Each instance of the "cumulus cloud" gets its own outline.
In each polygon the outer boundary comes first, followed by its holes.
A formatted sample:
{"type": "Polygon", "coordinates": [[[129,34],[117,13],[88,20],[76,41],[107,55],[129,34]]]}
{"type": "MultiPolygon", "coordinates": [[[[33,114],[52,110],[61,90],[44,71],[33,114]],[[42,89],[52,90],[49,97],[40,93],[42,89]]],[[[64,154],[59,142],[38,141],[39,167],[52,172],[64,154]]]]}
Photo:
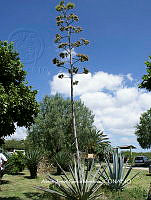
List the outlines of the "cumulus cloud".
{"type": "Polygon", "coordinates": [[[7,140],[12,139],[17,139],[18,140],[25,139],[27,135],[27,129],[24,127],[17,127],[16,125],[16,130],[14,134],[5,138],[5,139],[9,139],[7,140]]]}
{"type": "MultiPolygon", "coordinates": [[[[74,80],[78,80],[79,82],[79,83],[76,87],[75,85],[74,94],[75,96],[79,96],[89,92],[92,93],[102,90],[104,90],[104,89],[113,91],[122,86],[124,78],[122,77],[124,76],[108,74],[104,72],[98,72],[93,75],[90,73],[89,73],[86,75],[81,74],[75,75],[74,80]]],[[[58,79],[58,75],[55,75],[50,83],[51,90],[51,94],[56,94],[54,93],[58,92],[67,96],[71,95],[70,94],[70,89],[69,85],[70,83],[70,79],[66,78],[62,80],[63,79],[58,79]]],[[[64,73],[64,76],[67,77],[69,75],[64,73]]]]}
{"type": "MultiPolygon", "coordinates": [[[[134,82],[133,78],[131,74],[123,75],[119,75],[109,74],[101,71],[94,74],[90,73],[86,75],[76,75],[74,79],[79,81],[79,85],[75,86],[74,95],[80,98],[85,104],[88,107],[92,110],[95,115],[95,124],[97,128],[102,130],[109,135],[111,140],[114,145],[127,144],[137,144],[135,135],[134,134],[136,124],[139,122],[140,115],[151,107],[151,94],[139,89],[134,85],[129,87],[128,82],[134,82]]],[[[52,81],[50,81],[51,94],[60,93],[66,96],[70,96],[70,89],[69,85],[70,83],[70,79],[58,79],[58,75],[55,75],[52,81]]],[[[64,75],[67,76],[67,74],[64,75]]]]}

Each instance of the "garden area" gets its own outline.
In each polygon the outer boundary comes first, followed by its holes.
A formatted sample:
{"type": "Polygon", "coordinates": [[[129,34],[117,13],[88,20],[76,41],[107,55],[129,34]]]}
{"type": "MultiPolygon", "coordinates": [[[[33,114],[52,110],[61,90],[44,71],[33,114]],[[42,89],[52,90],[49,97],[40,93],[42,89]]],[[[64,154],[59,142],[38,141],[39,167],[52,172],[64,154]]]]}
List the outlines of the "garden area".
{"type": "MultiPolygon", "coordinates": [[[[17,175],[6,175],[3,177],[3,181],[1,186],[0,197],[1,200],[40,200],[57,199],[53,197],[52,197],[50,193],[43,192],[34,188],[34,186],[43,186],[48,187],[50,183],[47,180],[45,175],[38,174],[38,178],[36,179],[30,179],[30,175],[28,170],[24,170],[23,172],[17,175]]],[[[148,172],[148,171],[143,170],[139,170],[140,172],[138,176],[130,183],[128,185],[123,191],[116,192],[114,191],[110,191],[110,190],[106,188],[100,188],[100,192],[102,193],[102,198],[98,198],[104,200],[106,200],[104,199],[111,200],[142,200],[147,199],[147,195],[149,190],[150,182],[150,176],[147,176],[148,172]]],[[[133,170],[130,176],[131,177],[139,171],[137,170],[133,170]]],[[[61,180],[60,176],[58,176],[54,175],[53,177],[58,180],[61,180]]]]}
{"type": "MultiPolygon", "coordinates": [[[[99,199],[106,200],[104,199],[112,200],[141,200],[150,198],[150,181],[151,175],[147,166],[138,168],[132,167],[133,163],[124,163],[124,156],[130,156],[130,152],[120,152],[116,150],[112,150],[109,157],[100,162],[97,158],[92,159],[92,158],[87,159],[81,157],[79,166],[77,165],[77,161],[70,158],[70,164],[71,168],[67,168],[67,162],[69,162],[69,158],[63,156],[55,162],[49,161],[48,156],[39,150],[32,149],[32,151],[26,150],[25,153],[17,151],[10,155],[6,154],[6,148],[4,154],[8,157],[8,162],[6,163],[3,171],[4,173],[1,179],[0,190],[0,199],[7,200],[26,200],[30,199],[37,200],[44,199],[42,200],[55,199],[61,200],[65,199],[80,198],[79,195],[81,195],[81,199],[87,200],[88,199],[99,199]]],[[[16,148],[22,147],[23,148],[27,142],[13,140],[11,141],[7,141],[4,147],[9,149],[16,146],[16,148]]],[[[134,153],[134,156],[141,155],[150,156],[150,153],[134,153]]]]}

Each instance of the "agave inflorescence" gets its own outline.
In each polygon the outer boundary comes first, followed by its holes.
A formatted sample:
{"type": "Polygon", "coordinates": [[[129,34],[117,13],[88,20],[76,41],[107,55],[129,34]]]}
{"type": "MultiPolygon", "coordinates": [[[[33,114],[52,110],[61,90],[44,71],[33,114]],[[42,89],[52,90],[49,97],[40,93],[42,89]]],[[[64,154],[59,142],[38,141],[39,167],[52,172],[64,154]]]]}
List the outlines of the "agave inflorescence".
{"type": "Polygon", "coordinates": [[[42,187],[36,186],[36,188],[50,193],[55,194],[66,199],[78,200],[94,200],[101,196],[102,194],[101,195],[98,191],[102,184],[100,184],[99,180],[102,173],[100,173],[100,169],[94,171],[94,162],[92,163],[90,171],[86,170],[84,164],[79,163],[77,159],[75,159],[74,162],[74,167],[70,166],[70,173],[68,174],[60,167],[64,175],[61,176],[62,180],[63,183],[61,183],[56,180],[50,176],[49,175],[47,179],[52,183],[55,184],[56,188],[55,186],[54,189],[50,189],[42,187]]]}
{"type": "Polygon", "coordinates": [[[101,176],[101,177],[105,182],[105,183],[110,189],[115,190],[121,190],[133,179],[138,175],[138,173],[134,175],[131,179],[127,179],[132,169],[132,166],[131,166],[127,169],[125,165],[124,167],[124,157],[120,154],[122,153],[118,153],[118,150],[114,151],[113,152],[113,167],[112,165],[109,161],[109,159],[106,159],[107,168],[103,173],[101,176]]]}

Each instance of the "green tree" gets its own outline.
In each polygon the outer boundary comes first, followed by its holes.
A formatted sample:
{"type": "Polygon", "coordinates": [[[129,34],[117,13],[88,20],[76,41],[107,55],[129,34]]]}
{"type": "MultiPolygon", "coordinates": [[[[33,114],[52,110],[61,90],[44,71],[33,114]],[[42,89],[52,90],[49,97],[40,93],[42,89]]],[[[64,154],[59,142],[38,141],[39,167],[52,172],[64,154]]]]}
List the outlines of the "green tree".
{"type": "MultiPolygon", "coordinates": [[[[74,143],[75,142],[73,136],[71,132],[72,128],[72,116],[70,115],[71,111],[71,104],[70,99],[63,99],[59,94],[50,97],[46,96],[40,104],[40,111],[38,115],[35,120],[35,124],[32,125],[28,133],[27,140],[35,146],[41,147],[43,150],[51,152],[51,156],[55,156],[57,152],[64,151],[69,151],[73,153],[76,151],[74,143]]],[[[97,132],[93,124],[94,120],[94,116],[90,110],[80,101],[75,101],[76,114],[77,130],[79,140],[80,150],[85,151],[87,147],[88,141],[93,134],[97,132]]],[[[97,145],[97,140],[93,144],[94,146],[97,145]]]]}
{"type": "MultiPolygon", "coordinates": [[[[75,75],[80,72],[79,67],[77,67],[78,62],[83,64],[83,62],[88,61],[88,56],[84,54],[78,53],[74,56],[73,57],[73,53],[74,49],[80,47],[84,45],[88,45],[89,41],[85,39],[82,38],[75,41],[76,36],[74,35],[80,33],[82,30],[82,28],[74,24],[79,21],[79,20],[78,16],[71,12],[70,12],[75,6],[74,4],[69,2],[70,3],[65,4],[64,1],[60,1],[59,5],[56,6],[56,11],[60,13],[59,14],[56,18],[56,22],[59,30],[60,32],[56,34],[55,42],[60,52],[58,57],[53,59],[53,64],[54,64],[58,67],[65,68],[69,74],[68,78],[70,78],[71,82],[71,103],[72,123],[72,132],[74,136],[77,155],[78,160],[79,158],[79,150],[77,133],[76,128],[76,124],[77,124],[75,116],[74,96],[73,95],[74,86],[78,85],[78,81],[74,79],[74,75],[75,75]]],[[[81,73],[88,74],[88,72],[87,68],[83,67],[81,73]]],[[[58,76],[60,79],[64,78],[64,74],[63,73],[58,76]]]]}
{"type": "Polygon", "coordinates": [[[13,44],[14,43],[9,43],[6,41],[0,41],[0,137],[7,136],[13,134],[15,131],[15,122],[18,127],[26,126],[24,127],[29,127],[34,121],[34,117],[37,115],[38,111],[38,104],[35,99],[35,96],[37,92],[36,90],[32,90],[30,85],[29,87],[25,81],[26,72],[23,69],[23,65],[20,60],[19,55],[14,49],[13,44]]]}
{"type": "Polygon", "coordinates": [[[136,126],[135,135],[137,136],[137,140],[142,148],[145,149],[149,149],[151,146],[151,109],[150,109],[146,112],[145,112],[141,115],[139,123],[136,126]]]}
{"type": "Polygon", "coordinates": [[[143,80],[141,84],[140,83],[139,88],[144,88],[148,90],[149,91],[151,91],[151,56],[149,56],[149,59],[145,62],[147,74],[143,75],[142,80],[143,80]]]}

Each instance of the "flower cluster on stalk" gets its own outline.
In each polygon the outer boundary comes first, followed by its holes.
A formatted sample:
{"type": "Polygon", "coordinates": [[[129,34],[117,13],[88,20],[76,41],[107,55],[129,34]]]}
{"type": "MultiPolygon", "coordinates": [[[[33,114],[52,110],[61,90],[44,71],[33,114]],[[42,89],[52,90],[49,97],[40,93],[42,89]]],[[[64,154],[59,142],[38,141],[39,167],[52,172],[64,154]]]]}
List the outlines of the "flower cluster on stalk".
{"type": "MultiPolygon", "coordinates": [[[[75,48],[88,45],[89,41],[83,38],[78,39],[80,40],[75,41],[71,41],[72,39],[72,34],[80,33],[83,29],[82,28],[78,26],[74,26],[75,22],[79,22],[79,17],[73,13],[70,13],[70,9],[71,11],[75,6],[74,4],[69,2],[70,3],[65,4],[65,3],[66,2],[62,1],[56,7],[56,11],[60,12],[59,13],[59,14],[56,18],[56,23],[58,27],[58,28],[61,33],[57,33],[54,41],[56,44],[58,48],[61,51],[57,57],[53,59],[53,65],[54,63],[57,67],[61,67],[66,69],[69,74],[69,78],[70,78],[76,74],[87,74],[90,72],[89,71],[86,67],[82,67],[82,71],[78,66],[77,68],[77,63],[82,63],[88,61],[88,56],[84,54],[78,53],[74,56],[72,54],[75,48]]],[[[58,78],[64,78],[64,74],[60,74],[59,73],[58,78]]],[[[73,84],[73,85],[77,85],[79,81],[75,80],[74,79],[73,84]]]]}

